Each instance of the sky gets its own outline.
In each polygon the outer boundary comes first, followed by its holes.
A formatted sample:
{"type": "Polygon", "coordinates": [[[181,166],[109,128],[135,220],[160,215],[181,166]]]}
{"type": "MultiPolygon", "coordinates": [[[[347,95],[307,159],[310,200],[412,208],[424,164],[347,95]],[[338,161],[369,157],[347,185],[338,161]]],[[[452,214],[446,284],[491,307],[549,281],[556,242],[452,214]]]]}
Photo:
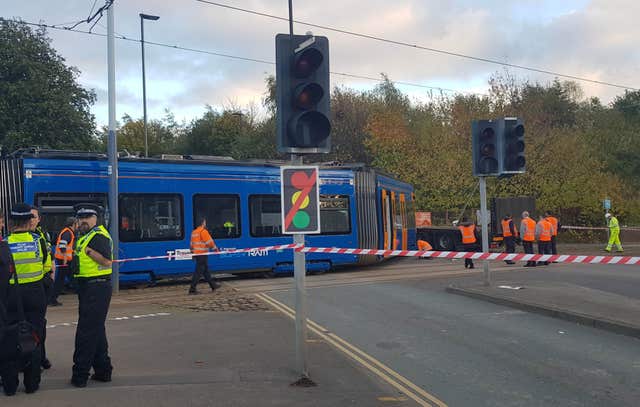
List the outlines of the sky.
{"type": "MultiPolygon", "coordinates": [[[[638,47],[640,4],[637,0],[515,0],[511,1],[483,0],[293,0],[294,19],[413,44],[627,86],[640,89],[640,51],[638,47]]],[[[260,107],[265,90],[265,77],[275,72],[275,66],[148,44],[145,49],[148,118],[161,119],[168,108],[179,121],[189,122],[203,114],[206,104],[218,109],[260,107]]],[[[140,37],[140,12],[161,16],[158,21],[145,21],[145,40],[183,47],[268,61],[275,59],[275,34],[288,32],[288,22],[250,14],[193,0],[115,0],[115,32],[138,41],[140,37]]],[[[299,35],[309,31],[330,38],[331,71],[377,78],[384,72],[391,80],[420,86],[399,85],[413,100],[420,101],[439,91],[426,87],[444,88],[462,92],[486,93],[490,76],[506,71],[518,79],[548,83],[554,76],[390,44],[297,24],[294,28],[299,35]]],[[[97,100],[92,109],[99,126],[108,121],[107,94],[106,38],[67,31],[49,30],[53,46],[68,64],[80,69],[79,83],[96,91],[97,100]]],[[[104,5],[105,0],[0,0],[0,15],[5,18],[18,18],[28,22],[60,24],[86,19],[92,8],[104,5]]],[[[140,42],[116,40],[116,117],[126,114],[138,119],[143,115],[140,42]]],[[[288,15],[287,0],[211,0],[220,3],[284,17],[288,15]]],[[[625,89],[581,82],[585,97],[597,96],[608,104],[625,89]]],[[[377,81],[332,75],[332,86],[343,86],[361,90],[372,89],[377,81]]],[[[106,34],[106,15],[92,31],[106,34]]],[[[76,28],[86,30],[91,27],[85,24],[76,28]]]]}

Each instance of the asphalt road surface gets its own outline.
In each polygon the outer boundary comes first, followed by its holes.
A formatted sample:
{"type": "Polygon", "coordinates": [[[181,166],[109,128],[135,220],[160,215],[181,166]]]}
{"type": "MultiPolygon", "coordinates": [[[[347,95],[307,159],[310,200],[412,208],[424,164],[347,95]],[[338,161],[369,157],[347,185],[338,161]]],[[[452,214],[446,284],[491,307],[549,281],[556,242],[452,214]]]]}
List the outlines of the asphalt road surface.
{"type": "MultiPolygon", "coordinates": [[[[637,406],[640,402],[640,341],[636,339],[444,292],[443,288],[450,283],[481,279],[480,275],[462,276],[451,276],[378,281],[366,278],[349,284],[321,285],[312,279],[308,292],[310,319],[375,358],[450,406],[637,406]]],[[[575,282],[637,297],[640,292],[640,268],[579,265],[570,266],[552,265],[556,269],[544,268],[523,274],[524,278],[538,278],[546,272],[546,278],[575,282]]],[[[294,302],[293,291],[277,287],[267,295],[293,308],[294,302]]],[[[404,260],[392,266],[401,269],[411,265],[422,267],[413,260],[404,260]]]]}

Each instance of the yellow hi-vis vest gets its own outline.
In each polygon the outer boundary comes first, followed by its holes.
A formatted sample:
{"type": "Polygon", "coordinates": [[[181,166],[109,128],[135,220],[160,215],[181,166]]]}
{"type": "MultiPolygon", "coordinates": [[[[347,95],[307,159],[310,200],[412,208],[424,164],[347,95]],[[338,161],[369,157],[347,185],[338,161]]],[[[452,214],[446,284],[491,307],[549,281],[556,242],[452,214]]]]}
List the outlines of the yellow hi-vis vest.
{"type": "Polygon", "coordinates": [[[111,275],[112,271],[111,266],[103,266],[96,262],[86,254],[86,249],[93,237],[99,234],[108,238],[112,246],[112,241],[108,231],[101,225],[93,228],[90,232],[83,236],[78,240],[76,254],[78,260],[79,270],[76,277],[83,278],[88,278],[106,276],[111,275]]]}
{"type": "MultiPolygon", "coordinates": [[[[15,268],[19,284],[25,284],[40,281],[44,275],[44,269],[42,261],[42,255],[39,241],[40,237],[36,234],[29,232],[19,232],[10,234],[7,240],[15,264],[15,268]]],[[[10,283],[15,284],[14,279],[10,279],[10,283]]]]}

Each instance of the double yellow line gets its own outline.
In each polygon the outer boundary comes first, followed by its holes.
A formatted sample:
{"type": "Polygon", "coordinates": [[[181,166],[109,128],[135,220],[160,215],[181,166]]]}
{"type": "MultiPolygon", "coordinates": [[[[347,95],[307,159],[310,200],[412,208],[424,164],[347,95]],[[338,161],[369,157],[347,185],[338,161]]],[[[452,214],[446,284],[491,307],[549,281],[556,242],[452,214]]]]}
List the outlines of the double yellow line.
{"type": "MultiPolygon", "coordinates": [[[[448,407],[445,403],[416,385],[387,366],[358,348],[339,337],[320,325],[308,319],[308,329],[343,353],[362,365],[365,368],[401,392],[415,401],[421,406],[430,407],[448,407]]],[[[266,294],[261,293],[256,296],[284,314],[292,319],[295,319],[295,311],[289,307],[266,294]]]]}

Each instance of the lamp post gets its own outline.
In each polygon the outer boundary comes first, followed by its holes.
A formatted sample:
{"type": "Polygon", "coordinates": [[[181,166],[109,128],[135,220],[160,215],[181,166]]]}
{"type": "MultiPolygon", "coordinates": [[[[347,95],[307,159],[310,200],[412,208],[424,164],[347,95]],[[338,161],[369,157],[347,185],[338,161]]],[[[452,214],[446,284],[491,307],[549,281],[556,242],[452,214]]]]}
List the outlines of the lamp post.
{"type": "Polygon", "coordinates": [[[148,20],[155,21],[159,19],[159,16],[150,15],[142,13],[140,13],[141,39],[142,63],[143,92],[143,99],[144,131],[145,153],[145,157],[148,157],[148,146],[147,123],[147,117],[146,94],[146,86],[145,67],[144,36],[144,20],[148,20]]]}

